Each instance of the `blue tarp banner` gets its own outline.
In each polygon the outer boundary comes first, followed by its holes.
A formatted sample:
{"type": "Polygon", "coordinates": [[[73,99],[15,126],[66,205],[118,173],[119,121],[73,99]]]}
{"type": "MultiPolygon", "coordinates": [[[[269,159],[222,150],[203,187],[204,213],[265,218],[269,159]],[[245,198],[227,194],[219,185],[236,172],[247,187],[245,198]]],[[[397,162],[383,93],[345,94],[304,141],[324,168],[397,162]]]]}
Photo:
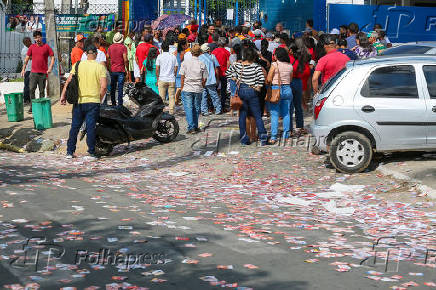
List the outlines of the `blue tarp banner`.
{"type": "Polygon", "coordinates": [[[340,25],[347,25],[352,22],[357,23],[362,31],[368,32],[371,31],[376,23],[381,24],[391,42],[400,42],[398,43],[421,41],[436,41],[436,8],[426,7],[393,6],[377,5],[361,5],[339,4],[330,4],[328,8],[328,29],[339,28],[340,25]]]}

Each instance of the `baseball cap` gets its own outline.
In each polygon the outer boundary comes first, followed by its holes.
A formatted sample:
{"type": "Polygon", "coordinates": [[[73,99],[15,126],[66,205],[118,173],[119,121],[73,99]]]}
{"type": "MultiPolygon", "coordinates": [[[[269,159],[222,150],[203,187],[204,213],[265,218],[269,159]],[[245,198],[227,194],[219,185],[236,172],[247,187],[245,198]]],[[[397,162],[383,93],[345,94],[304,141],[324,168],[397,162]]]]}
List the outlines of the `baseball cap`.
{"type": "Polygon", "coordinates": [[[269,33],[266,33],[266,38],[274,38],[274,36],[271,32],[267,32],[269,33]]]}
{"type": "Polygon", "coordinates": [[[201,50],[204,52],[209,52],[210,51],[210,47],[209,47],[208,43],[203,43],[205,44],[201,45],[201,50]]]}
{"type": "Polygon", "coordinates": [[[340,33],[340,32],[337,28],[333,28],[330,32],[330,34],[332,34],[339,35],[340,33]]]}
{"type": "Polygon", "coordinates": [[[86,39],[87,38],[83,36],[85,35],[79,34],[74,38],[76,39],[74,39],[76,43],[78,42],[86,39]]]}
{"type": "Polygon", "coordinates": [[[262,31],[260,29],[256,29],[253,33],[256,37],[257,35],[257,37],[262,35],[262,31]]]}

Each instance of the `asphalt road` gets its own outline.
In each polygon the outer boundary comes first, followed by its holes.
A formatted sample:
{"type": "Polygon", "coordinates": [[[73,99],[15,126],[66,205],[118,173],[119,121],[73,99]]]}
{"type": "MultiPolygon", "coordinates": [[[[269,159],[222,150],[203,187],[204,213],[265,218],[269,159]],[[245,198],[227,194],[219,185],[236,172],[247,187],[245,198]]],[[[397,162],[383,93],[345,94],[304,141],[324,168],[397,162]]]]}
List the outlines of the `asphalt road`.
{"type": "Polygon", "coordinates": [[[99,287],[103,289],[206,289],[226,288],[239,289],[386,289],[412,281],[425,290],[436,282],[436,271],[432,257],[424,264],[425,254],[436,245],[434,204],[408,187],[373,172],[352,176],[341,175],[325,165],[325,157],[311,155],[302,147],[222,146],[218,155],[207,153],[217,147],[212,143],[220,130],[223,139],[221,144],[228,144],[234,124],[221,122],[222,126],[216,126],[205,133],[189,137],[182,133],[176,142],[164,145],[148,140],[117,148],[113,156],[94,162],[85,162],[80,158],[69,160],[57,154],[18,154],[0,151],[0,286],[4,288],[31,286],[47,289],[99,287]],[[352,214],[341,214],[327,205],[333,200],[338,208],[352,209],[352,214]],[[342,189],[329,188],[335,185],[364,185],[342,189]],[[386,272],[383,256],[391,249],[386,272]],[[376,245],[377,252],[371,250],[377,239],[386,237],[376,245]],[[193,150],[191,145],[196,139],[201,140],[193,150]],[[375,252],[379,259],[372,263],[375,252]],[[126,267],[127,254],[131,265],[126,267]],[[403,254],[394,251],[401,248],[403,254]],[[105,263],[103,256],[110,257],[105,263]]]}

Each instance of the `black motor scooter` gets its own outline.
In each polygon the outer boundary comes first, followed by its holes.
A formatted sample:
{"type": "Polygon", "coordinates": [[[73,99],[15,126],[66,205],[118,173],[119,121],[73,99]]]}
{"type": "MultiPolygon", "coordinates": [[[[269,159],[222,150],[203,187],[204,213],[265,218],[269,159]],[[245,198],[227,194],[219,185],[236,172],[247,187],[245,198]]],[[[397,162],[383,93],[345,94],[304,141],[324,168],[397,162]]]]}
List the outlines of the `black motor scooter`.
{"type": "MultiPolygon", "coordinates": [[[[142,139],[146,139],[151,137],[162,143],[167,143],[172,141],[178,136],[179,130],[179,126],[174,116],[166,112],[162,112],[165,106],[161,97],[150,88],[143,83],[128,84],[124,93],[139,107],[138,111],[134,114],[124,106],[112,106],[102,105],[100,109],[100,115],[96,125],[96,155],[109,155],[112,151],[114,146],[120,144],[142,139]]],[[[81,137],[83,140],[84,133],[81,137]]]]}

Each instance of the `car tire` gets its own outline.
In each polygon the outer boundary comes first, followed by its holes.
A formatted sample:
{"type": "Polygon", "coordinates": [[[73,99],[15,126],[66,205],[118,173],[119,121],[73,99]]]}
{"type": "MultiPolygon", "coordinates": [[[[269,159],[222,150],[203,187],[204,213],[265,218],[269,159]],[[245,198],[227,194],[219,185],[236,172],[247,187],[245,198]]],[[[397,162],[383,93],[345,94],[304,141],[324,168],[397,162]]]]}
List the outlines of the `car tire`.
{"type": "Polygon", "coordinates": [[[336,169],[341,172],[350,174],[363,172],[369,166],[373,156],[373,150],[370,141],[368,137],[360,133],[352,131],[348,131],[339,134],[334,137],[330,146],[329,155],[331,162],[336,169]]]}

